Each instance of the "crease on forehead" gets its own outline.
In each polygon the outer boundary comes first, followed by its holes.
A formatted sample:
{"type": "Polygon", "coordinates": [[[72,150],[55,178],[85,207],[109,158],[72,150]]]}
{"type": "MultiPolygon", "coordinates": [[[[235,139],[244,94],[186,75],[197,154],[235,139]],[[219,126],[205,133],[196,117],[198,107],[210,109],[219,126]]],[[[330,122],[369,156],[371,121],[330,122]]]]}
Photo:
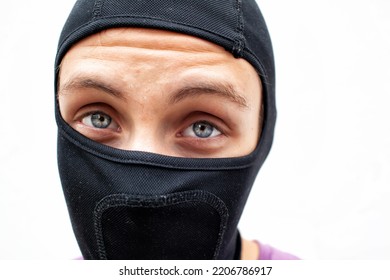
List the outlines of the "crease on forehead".
{"type": "Polygon", "coordinates": [[[113,28],[104,30],[87,37],[74,45],[81,46],[100,46],[105,47],[118,46],[150,49],[153,50],[167,50],[193,52],[210,52],[221,53],[234,57],[222,47],[203,39],[189,35],[170,31],[154,29],[127,27],[129,28],[113,28]]]}

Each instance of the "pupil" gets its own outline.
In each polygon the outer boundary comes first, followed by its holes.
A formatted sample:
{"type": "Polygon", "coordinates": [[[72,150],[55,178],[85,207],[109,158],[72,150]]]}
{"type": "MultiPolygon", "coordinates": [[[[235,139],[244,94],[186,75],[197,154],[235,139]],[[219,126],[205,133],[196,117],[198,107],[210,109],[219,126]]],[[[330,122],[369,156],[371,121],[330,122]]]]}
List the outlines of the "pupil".
{"type": "Polygon", "coordinates": [[[209,137],[212,133],[214,128],[213,127],[213,126],[207,123],[203,122],[198,122],[193,125],[193,130],[196,136],[200,137],[201,138],[205,138],[209,137]]]}
{"type": "Polygon", "coordinates": [[[91,116],[91,120],[94,127],[99,128],[106,128],[110,125],[111,121],[111,119],[109,116],[102,114],[96,113],[91,116]]]}

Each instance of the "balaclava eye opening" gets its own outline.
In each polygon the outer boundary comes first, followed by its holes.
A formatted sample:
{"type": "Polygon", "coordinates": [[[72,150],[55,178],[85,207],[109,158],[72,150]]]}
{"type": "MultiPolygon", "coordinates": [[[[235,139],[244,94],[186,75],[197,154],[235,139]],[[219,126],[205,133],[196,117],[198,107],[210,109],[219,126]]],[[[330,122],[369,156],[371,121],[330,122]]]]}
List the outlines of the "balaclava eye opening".
{"type": "Polygon", "coordinates": [[[237,226],[251,188],[258,172],[271,148],[276,117],[274,64],[272,46],[266,25],[255,0],[80,0],[75,3],[61,34],[55,64],[55,92],[57,96],[57,83],[59,66],[66,52],[76,43],[84,38],[106,29],[118,27],[138,27],[169,30],[194,36],[207,40],[223,47],[235,57],[247,60],[256,70],[262,80],[264,109],[263,129],[256,149],[248,156],[233,158],[211,158],[203,159],[179,158],[144,152],[118,150],[95,142],[83,136],[71,128],[61,116],[57,99],[55,105],[56,118],[58,127],[58,163],[61,181],[74,232],[84,258],[89,259],[231,259],[240,257],[240,240],[237,226]]]}

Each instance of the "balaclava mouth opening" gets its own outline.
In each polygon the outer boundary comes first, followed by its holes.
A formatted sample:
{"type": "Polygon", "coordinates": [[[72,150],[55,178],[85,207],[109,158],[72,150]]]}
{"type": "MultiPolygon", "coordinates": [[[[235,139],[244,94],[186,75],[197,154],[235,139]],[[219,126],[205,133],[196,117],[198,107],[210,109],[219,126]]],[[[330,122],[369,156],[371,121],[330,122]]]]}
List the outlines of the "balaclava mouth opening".
{"type": "Polygon", "coordinates": [[[105,29],[119,27],[137,27],[161,29],[182,33],[205,39],[223,47],[235,57],[247,60],[256,70],[262,82],[263,92],[264,116],[262,133],[256,149],[248,156],[232,158],[212,158],[200,159],[171,157],[152,153],[120,150],[94,142],[72,129],[61,116],[57,99],[55,105],[55,110],[58,129],[58,162],[60,177],[74,232],[84,259],[238,259],[240,255],[240,240],[237,226],[255,178],[271,148],[276,117],[274,64],[272,46],[266,25],[255,0],[80,0],[75,3],[61,34],[55,64],[55,92],[57,96],[58,71],[61,61],[68,50],[80,40],[105,29]]]}

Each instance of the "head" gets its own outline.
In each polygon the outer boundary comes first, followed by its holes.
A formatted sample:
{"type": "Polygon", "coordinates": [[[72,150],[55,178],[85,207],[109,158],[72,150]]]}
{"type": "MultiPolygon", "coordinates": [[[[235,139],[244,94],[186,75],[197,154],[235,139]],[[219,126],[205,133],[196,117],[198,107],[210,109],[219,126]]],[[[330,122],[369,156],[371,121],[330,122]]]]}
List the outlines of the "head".
{"type": "Polygon", "coordinates": [[[246,60],[235,58],[222,47],[193,36],[162,30],[126,27],[105,30],[90,36],[75,44],[67,53],[63,59],[60,66],[58,99],[62,118],[77,131],[95,141],[118,149],[143,151],[172,156],[192,158],[203,157],[212,158],[245,156],[249,154],[256,148],[260,132],[261,85],[259,76],[255,70],[246,60]]]}
{"type": "Polygon", "coordinates": [[[56,113],[59,130],[59,169],[75,233],[85,258],[203,258],[237,258],[238,242],[237,224],[254,179],[270,148],[275,118],[272,50],[264,22],[254,2],[228,0],[200,1],[194,6],[191,1],[115,1],[84,1],[76,3],[61,36],[56,63],[56,113]],[[156,241],[151,233],[155,224],[166,230],[157,236],[162,239],[174,232],[185,240],[191,240],[200,250],[188,256],[189,248],[180,243],[168,253],[163,242],[156,241]],[[211,228],[203,234],[193,236],[188,230],[195,226],[211,228]],[[184,215],[190,215],[194,221],[188,221],[184,215]],[[205,215],[211,216],[204,226],[205,215]],[[183,17],[183,9],[189,13],[183,17]]]}

